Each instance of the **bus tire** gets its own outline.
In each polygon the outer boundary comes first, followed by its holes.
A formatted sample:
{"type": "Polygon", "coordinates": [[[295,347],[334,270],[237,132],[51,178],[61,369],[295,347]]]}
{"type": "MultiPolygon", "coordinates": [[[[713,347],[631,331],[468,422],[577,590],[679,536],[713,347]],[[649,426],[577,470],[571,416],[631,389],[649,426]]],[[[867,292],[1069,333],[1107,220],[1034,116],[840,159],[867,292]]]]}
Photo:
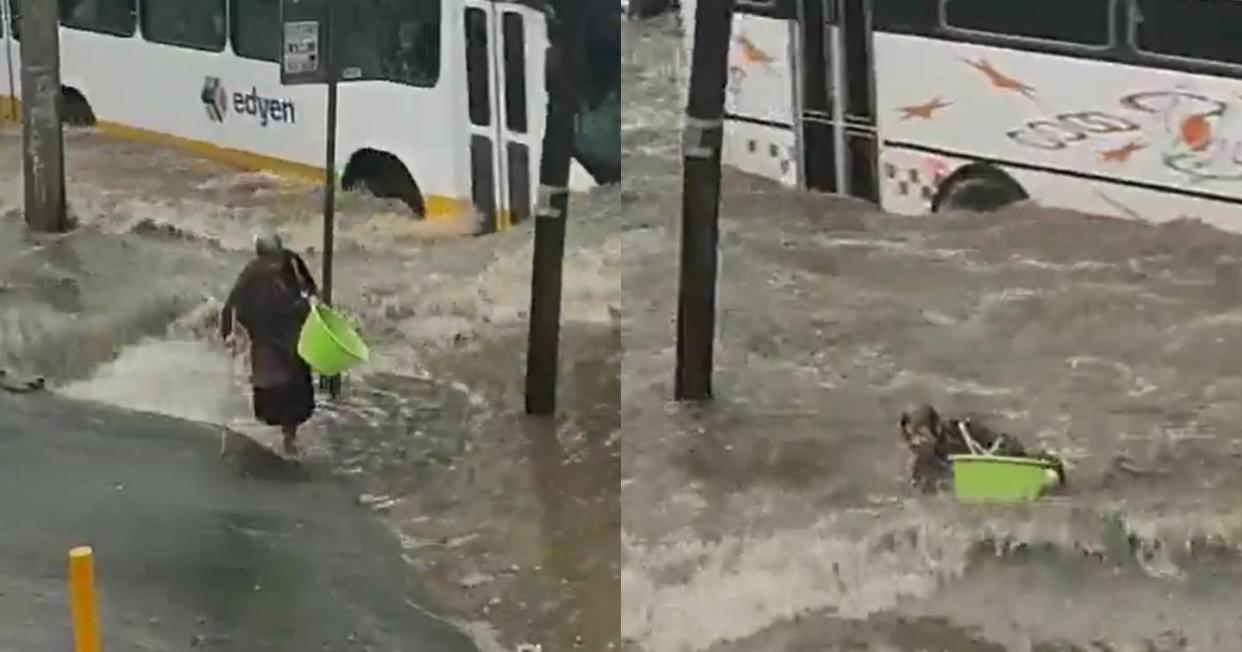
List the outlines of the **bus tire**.
{"type": "Polygon", "coordinates": [[[92,108],[86,98],[78,89],[68,86],[62,86],[62,119],[64,124],[75,127],[92,127],[96,125],[97,120],[92,108]]]}
{"type": "Polygon", "coordinates": [[[1014,179],[1001,169],[986,163],[971,163],[957,170],[942,182],[932,200],[932,212],[959,211],[982,212],[991,212],[1030,198],[1028,194],[1014,179]]]}
{"type": "Polygon", "coordinates": [[[417,217],[422,218],[426,216],[425,200],[420,188],[404,164],[393,154],[379,150],[365,148],[354,153],[345,167],[341,182],[343,189],[349,191],[363,190],[376,197],[383,198],[396,198],[406,204],[417,217]]]}

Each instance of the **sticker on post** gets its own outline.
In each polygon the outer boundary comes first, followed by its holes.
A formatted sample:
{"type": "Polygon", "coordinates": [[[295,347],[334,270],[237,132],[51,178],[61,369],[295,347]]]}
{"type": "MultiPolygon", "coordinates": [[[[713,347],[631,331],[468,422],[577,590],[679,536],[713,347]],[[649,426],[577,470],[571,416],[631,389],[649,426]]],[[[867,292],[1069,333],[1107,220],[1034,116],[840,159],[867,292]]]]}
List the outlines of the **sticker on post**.
{"type": "Polygon", "coordinates": [[[304,74],[317,72],[320,66],[319,25],[318,21],[300,21],[284,23],[285,48],[283,64],[286,74],[304,74]]]}
{"type": "Polygon", "coordinates": [[[709,132],[714,136],[723,128],[723,120],[709,120],[687,116],[683,132],[683,156],[688,158],[709,159],[716,155],[719,139],[714,137],[709,140],[709,132]]]}
{"type": "Polygon", "coordinates": [[[565,217],[563,211],[557,208],[552,204],[555,197],[568,194],[569,190],[567,187],[556,187],[545,185],[540,185],[537,190],[536,211],[536,217],[558,219],[565,217]]]}

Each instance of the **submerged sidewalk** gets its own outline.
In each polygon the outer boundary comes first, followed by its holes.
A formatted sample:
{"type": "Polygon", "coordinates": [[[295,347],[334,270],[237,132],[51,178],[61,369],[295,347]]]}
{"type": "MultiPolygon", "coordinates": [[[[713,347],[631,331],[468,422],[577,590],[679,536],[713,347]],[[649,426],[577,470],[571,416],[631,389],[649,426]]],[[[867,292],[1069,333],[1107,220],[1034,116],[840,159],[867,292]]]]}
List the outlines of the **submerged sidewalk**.
{"type": "Polygon", "coordinates": [[[320,481],[313,469],[303,477],[242,477],[235,461],[219,457],[219,437],[211,428],[171,419],[72,402],[50,395],[13,396],[0,394],[0,650],[68,650],[71,640],[65,578],[68,549],[81,543],[94,546],[105,645],[110,650],[202,649],[216,651],[467,651],[476,649],[462,633],[419,610],[398,545],[380,525],[355,506],[352,495],[331,481],[320,481]]]}

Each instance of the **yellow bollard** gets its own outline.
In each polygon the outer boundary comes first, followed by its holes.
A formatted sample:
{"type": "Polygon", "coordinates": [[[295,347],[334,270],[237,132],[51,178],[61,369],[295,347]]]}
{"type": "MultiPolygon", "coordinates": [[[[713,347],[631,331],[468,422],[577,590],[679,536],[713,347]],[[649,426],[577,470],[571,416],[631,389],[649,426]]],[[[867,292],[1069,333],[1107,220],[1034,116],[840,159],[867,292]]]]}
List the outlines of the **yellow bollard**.
{"type": "Polygon", "coordinates": [[[93,552],[90,547],[85,546],[72,549],[69,554],[70,594],[75,643],[75,652],[102,652],[102,648],[94,582],[93,552]]]}

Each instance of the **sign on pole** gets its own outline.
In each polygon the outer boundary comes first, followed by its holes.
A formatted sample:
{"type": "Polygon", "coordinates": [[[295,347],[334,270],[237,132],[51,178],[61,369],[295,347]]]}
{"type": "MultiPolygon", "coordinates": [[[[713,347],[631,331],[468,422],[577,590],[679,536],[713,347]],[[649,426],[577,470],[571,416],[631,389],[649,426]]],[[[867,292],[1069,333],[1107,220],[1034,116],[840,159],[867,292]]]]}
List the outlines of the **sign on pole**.
{"type": "Polygon", "coordinates": [[[295,21],[284,23],[284,40],[285,46],[283,60],[284,72],[287,78],[295,78],[299,76],[318,74],[320,70],[321,48],[320,25],[319,21],[295,21]]]}
{"type": "Polygon", "coordinates": [[[327,47],[331,0],[281,0],[282,41],[281,84],[286,85],[328,84],[329,80],[330,51],[327,47]]]}

